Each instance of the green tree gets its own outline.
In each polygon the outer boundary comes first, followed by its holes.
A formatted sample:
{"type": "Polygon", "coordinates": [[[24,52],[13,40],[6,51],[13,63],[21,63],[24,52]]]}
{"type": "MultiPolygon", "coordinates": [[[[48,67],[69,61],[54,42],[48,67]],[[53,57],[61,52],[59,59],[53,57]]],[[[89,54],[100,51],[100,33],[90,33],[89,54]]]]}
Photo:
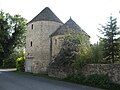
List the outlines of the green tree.
{"type": "Polygon", "coordinates": [[[5,65],[3,64],[5,60],[8,60],[13,52],[14,52],[15,48],[17,48],[23,46],[25,43],[25,34],[24,34],[26,30],[26,20],[22,17],[20,15],[16,15],[12,16],[10,14],[6,14],[2,11],[0,11],[0,66],[5,65]]]}
{"type": "Polygon", "coordinates": [[[95,63],[104,63],[103,56],[103,42],[104,44],[103,40],[100,40],[98,43],[91,45],[92,53],[92,60],[91,58],[92,61],[90,62],[95,63]]]}
{"type": "Polygon", "coordinates": [[[112,17],[111,15],[109,19],[109,20],[106,25],[107,26],[102,26],[102,30],[100,30],[104,36],[102,39],[103,39],[104,43],[104,48],[103,49],[104,53],[102,54],[105,56],[103,56],[106,63],[116,63],[114,62],[119,61],[119,53],[120,49],[119,46],[120,48],[119,40],[118,42],[120,33],[118,30],[119,28],[117,26],[117,19],[112,17]]]}
{"type": "Polygon", "coordinates": [[[18,55],[17,53],[16,65],[17,71],[23,71],[21,72],[25,71],[25,66],[24,68],[25,60],[25,54],[24,50],[20,50],[18,53],[17,51],[18,55]]]}
{"type": "MultiPolygon", "coordinates": [[[[62,45],[61,49],[59,53],[54,60],[53,64],[52,62],[50,66],[53,67],[53,66],[62,67],[60,68],[65,67],[69,67],[70,70],[72,67],[72,70],[77,69],[83,66],[84,63],[85,65],[86,61],[89,61],[91,57],[89,56],[91,56],[90,53],[90,47],[89,40],[88,38],[90,37],[83,35],[85,34],[77,34],[73,32],[70,34],[66,34],[64,38],[64,41],[62,45]]],[[[71,72],[74,73],[74,72],[75,71],[71,72]]]]}

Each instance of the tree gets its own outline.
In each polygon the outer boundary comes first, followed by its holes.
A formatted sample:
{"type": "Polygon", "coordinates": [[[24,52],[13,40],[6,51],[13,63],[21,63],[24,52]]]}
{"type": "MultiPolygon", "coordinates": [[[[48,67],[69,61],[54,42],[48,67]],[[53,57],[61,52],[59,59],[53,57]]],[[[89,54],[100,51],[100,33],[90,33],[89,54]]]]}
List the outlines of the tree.
{"type": "MultiPolygon", "coordinates": [[[[73,70],[75,69],[79,69],[77,68],[83,67],[81,66],[87,62],[85,61],[89,61],[90,59],[90,46],[88,42],[89,42],[89,39],[86,37],[89,37],[82,34],[81,33],[77,34],[73,32],[70,34],[70,33],[65,35],[63,43],[61,49],[59,53],[54,60],[50,65],[50,67],[52,67],[56,66],[60,68],[65,67],[67,68],[67,66],[69,70],[70,69],[72,68],[73,70]]],[[[74,74],[74,71],[73,72],[74,74]]]]}
{"type": "Polygon", "coordinates": [[[22,17],[20,15],[16,15],[12,16],[9,14],[5,14],[4,12],[0,11],[0,66],[2,66],[5,60],[8,60],[11,54],[14,52],[15,48],[17,48],[23,46],[25,43],[25,34],[24,34],[26,30],[26,20],[22,17]]]}
{"type": "Polygon", "coordinates": [[[17,71],[21,71],[24,72],[25,70],[24,64],[25,62],[25,54],[24,50],[20,50],[22,51],[17,52],[18,54],[16,61],[16,65],[17,71]]]}
{"type": "Polygon", "coordinates": [[[104,45],[103,51],[104,51],[103,55],[105,56],[103,56],[106,63],[116,63],[114,62],[119,61],[119,53],[120,49],[119,46],[120,48],[119,40],[118,42],[120,33],[118,30],[119,28],[117,26],[117,19],[112,17],[111,15],[109,19],[109,20],[106,25],[107,26],[102,26],[102,30],[100,30],[104,36],[102,39],[103,39],[104,45]]]}
{"type": "Polygon", "coordinates": [[[101,40],[95,44],[91,45],[92,53],[92,59],[91,63],[104,63],[103,56],[103,43],[105,43],[101,40]]]}

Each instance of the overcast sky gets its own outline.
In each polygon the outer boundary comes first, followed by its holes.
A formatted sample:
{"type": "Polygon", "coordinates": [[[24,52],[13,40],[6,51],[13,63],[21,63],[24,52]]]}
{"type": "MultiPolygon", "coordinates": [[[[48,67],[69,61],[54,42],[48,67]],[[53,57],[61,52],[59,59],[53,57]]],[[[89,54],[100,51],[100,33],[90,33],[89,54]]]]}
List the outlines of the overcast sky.
{"type": "MultiPolygon", "coordinates": [[[[70,17],[71,16],[74,21],[91,36],[91,43],[95,43],[99,40],[98,39],[97,35],[99,35],[99,33],[97,29],[98,28],[100,27],[99,24],[103,24],[104,25],[108,18],[111,14],[111,12],[113,16],[118,18],[119,22],[120,22],[120,12],[119,14],[120,8],[120,0],[0,0],[0,9],[7,13],[9,13],[13,15],[18,14],[19,14],[25,18],[29,21],[34,17],[42,10],[46,7],[50,7],[53,12],[65,23],[70,17]]],[[[120,25],[120,23],[118,23],[119,27],[120,25]]]]}

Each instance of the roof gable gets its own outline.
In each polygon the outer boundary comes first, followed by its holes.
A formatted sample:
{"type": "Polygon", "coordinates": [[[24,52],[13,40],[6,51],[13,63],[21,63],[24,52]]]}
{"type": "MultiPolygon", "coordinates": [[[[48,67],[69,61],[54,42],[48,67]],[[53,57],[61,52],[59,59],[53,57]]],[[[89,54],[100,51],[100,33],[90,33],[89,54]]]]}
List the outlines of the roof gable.
{"type": "Polygon", "coordinates": [[[78,25],[70,18],[65,24],[65,26],[69,26],[68,27],[75,30],[79,32],[79,31],[83,31],[82,30],[79,26],[80,25],[78,25]]]}
{"type": "Polygon", "coordinates": [[[50,35],[53,36],[60,35],[64,35],[65,33],[70,32],[70,30],[76,33],[81,33],[79,32],[83,31],[74,21],[70,18],[66,23],[61,26],[52,34],[50,35]]]}
{"type": "Polygon", "coordinates": [[[61,23],[63,22],[51,11],[49,7],[47,7],[41,11],[37,16],[32,19],[29,23],[37,21],[53,21],[61,23]]]}

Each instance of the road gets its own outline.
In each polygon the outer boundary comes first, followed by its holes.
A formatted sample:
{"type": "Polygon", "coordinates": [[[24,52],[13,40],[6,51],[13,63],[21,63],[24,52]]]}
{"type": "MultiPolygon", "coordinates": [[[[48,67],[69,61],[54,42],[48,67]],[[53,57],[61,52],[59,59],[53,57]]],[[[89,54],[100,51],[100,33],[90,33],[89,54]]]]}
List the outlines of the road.
{"type": "Polygon", "coordinates": [[[0,69],[0,90],[100,90],[102,89],[98,89],[90,87],[80,85],[74,84],[69,83],[60,81],[52,80],[47,79],[45,78],[34,76],[28,75],[24,75],[13,72],[12,72],[9,70],[4,70],[0,69]]]}

